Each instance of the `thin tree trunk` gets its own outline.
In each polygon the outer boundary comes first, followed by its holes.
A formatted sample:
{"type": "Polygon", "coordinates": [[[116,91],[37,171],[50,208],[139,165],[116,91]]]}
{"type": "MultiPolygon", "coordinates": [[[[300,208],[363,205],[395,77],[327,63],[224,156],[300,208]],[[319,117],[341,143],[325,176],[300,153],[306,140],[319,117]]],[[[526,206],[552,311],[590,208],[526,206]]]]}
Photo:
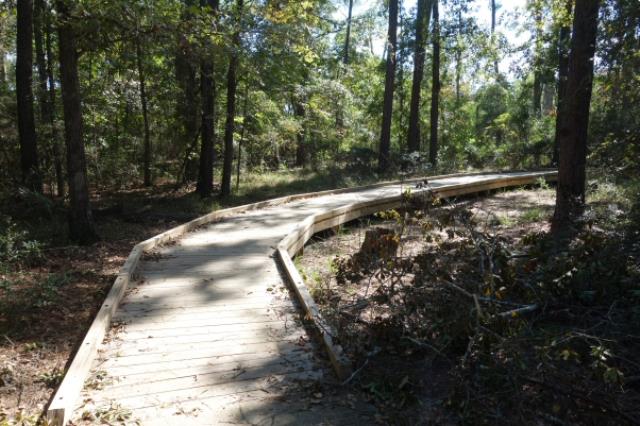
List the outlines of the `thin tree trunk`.
{"type": "Polygon", "coordinates": [[[150,128],[148,114],[148,100],[146,90],[146,81],[143,63],[142,52],[140,44],[139,34],[136,43],[136,60],[139,82],[139,93],[141,102],[143,118],[144,134],[143,169],[144,167],[144,186],[151,186],[152,184],[151,168],[152,158],[152,150],[150,136],[150,128]]]}
{"type": "Polygon", "coordinates": [[[237,81],[237,71],[239,59],[240,39],[240,30],[241,16],[243,5],[243,0],[236,0],[236,23],[237,27],[234,32],[233,37],[232,49],[227,77],[227,111],[224,141],[224,152],[223,171],[221,193],[221,197],[227,197],[231,195],[231,185],[233,158],[233,140],[235,128],[236,101],[237,81]]]}
{"type": "Polygon", "coordinates": [[[296,167],[304,167],[306,164],[306,159],[307,155],[306,151],[305,132],[304,121],[306,113],[305,108],[303,103],[300,99],[296,99],[294,94],[294,114],[301,123],[301,129],[298,133],[296,137],[297,141],[296,150],[296,167]]]}
{"type": "Polygon", "coordinates": [[[0,91],[4,90],[6,86],[6,80],[5,61],[5,54],[4,50],[0,47],[0,91]]]}
{"type": "MultiPolygon", "coordinates": [[[[561,118],[565,115],[560,111],[564,108],[569,68],[569,49],[571,41],[571,29],[568,23],[562,25],[559,32],[558,49],[558,69],[556,119],[555,127],[554,150],[552,160],[552,165],[557,165],[559,161],[559,136],[561,128],[561,118]]],[[[567,15],[571,17],[573,5],[573,0],[566,0],[565,4],[567,15]]]]}
{"type": "MultiPolygon", "coordinates": [[[[401,10],[399,12],[399,27],[398,31],[399,35],[397,53],[397,80],[399,119],[399,126],[400,130],[398,134],[398,145],[401,146],[403,142],[407,138],[407,134],[404,132],[405,126],[405,97],[406,99],[405,90],[405,74],[404,70],[405,54],[405,50],[403,44],[403,33],[405,24],[404,20],[404,16],[401,10]]],[[[399,9],[402,9],[402,2],[400,2],[399,9]]]]}
{"type": "Polygon", "coordinates": [[[63,187],[64,183],[59,155],[59,148],[57,145],[55,126],[53,115],[53,103],[47,86],[48,80],[48,69],[50,68],[45,57],[45,45],[44,32],[47,32],[47,43],[49,43],[50,36],[48,33],[50,26],[45,24],[45,20],[49,22],[49,12],[46,8],[44,0],[35,0],[34,5],[34,34],[36,57],[36,63],[38,74],[38,98],[40,106],[41,121],[48,127],[45,139],[50,141],[51,145],[52,158],[56,175],[57,195],[61,195],[61,186],[63,187]]]}
{"type": "Polygon", "coordinates": [[[593,63],[597,33],[599,0],[576,0],[569,63],[569,70],[566,91],[566,104],[561,110],[559,139],[560,157],[555,211],[552,223],[552,231],[557,235],[562,234],[584,210],[585,198],[587,139],[590,103],[592,91],[593,71],[593,63]]]}
{"type": "MultiPolygon", "coordinates": [[[[197,74],[197,70],[193,63],[193,46],[184,31],[180,31],[177,37],[177,42],[175,64],[175,73],[177,82],[181,90],[176,110],[177,116],[182,125],[179,133],[178,131],[179,138],[176,142],[178,147],[184,146],[184,152],[192,152],[191,142],[197,138],[196,143],[199,141],[201,118],[199,112],[197,74]]],[[[187,28],[191,26],[193,17],[192,8],[195,4],[195,0],[183,0],[185,7],[181,17],[182,24],[187,28]]],[[[183,183],[194,178],[186,173],[186,169],[183,166],[178,173],[184,179],[183,183]]]]}
{"type": "Polygon", "coordinates": [[[461,97],[460,88],[461,71],[462,51],[459,39],[459,34],[462,30],[462,13],[460,9],[457,10],[458,37],[456,38],[455,59],[455,78],[456,108],[456,113],[459,106],[461,97]]]}
{"type": "Polygon", "coordinates": [[[54,59],[52,41],[53,34],[52,23],[52,17],[51,12],[48,8],[44,20],[45,28],[45,42],[47,61],[47,68],[48,90],[49,104],[51,108],[50,123],[52,143],[52,147],[54,159],[54,165],[56,176],[57,196],[63,198],[65,194],[65,180],[63,164],[63,158],[60,141],[56,125],[56,113],[55,109],[56,101],[56,92],[53,67],[54,59]]]}
{"type": "Polygon", "coordinates": [[[440,26],[439,19],[438,0],[435,0],[433,4],[433,40],[432,85],[431,107],[430,116],[430,139],[429,160],[431,164],[435,166],[437,162],[439,142],[438,139],[439,112],[440,78],[440,26]]]}
{"type": "MultiPolygon", "coordinates": [[[[210,196],[213,190],[213,168],[215,152],[214,150],[215,130],[214,122],[215,114],[214,108],[216,92],[215,94],[214,73],[214,63],[212,53],[212,46],[207,46],[209,51],[206,53],[201,65],[201,85],[202,107],[202,139],[197,190],[201,197],[206,197],[210,196]]],[[[212,14],[217,15],[219,4],[219,0],[201,0],[201,6],[209,6],[212,14]]]]}
{"type": "Polygon", "coordinates": [[[91,210],[86,169],[86,163],[83,136],[83,122],[81,106],[80,87],[78,72],[78,56],[75,36],[72,25],[69,21],[70,16],[65,0],[57,0],[59,47],[60,79],[61,84],[65,126],[65,136],[67,152],[67,169],[70,200],[69,223],[70,239],[85,244],[93,242],[98,239],[95,229],[91,210]]]}
{"type": "Polygon", "coordinates": [[[19,141],[20,145],[22,180],[23,184],[33,191],[42,192],[42,185],[38,161],[37,142],[33,104],[32,77],[33,55],[32,37],[33,31],[33,6],[31,0],[17,0],[17,29],[16,84],[19,141]]]}
{"type": "MultiPolygon", "coordinates": [[[[496,0],[491,0],[491,33],[490,31],[491,39],[491,45],[495,50],[495,38],[496,16],[496,0]]],[[[497,80],[499,76],[499,69],[497,56],[495,54],[497,52],[492,52],[494,53],[494,72],[497,80]]]]}
{"type": "Polygon", "coordinates": [[[239,190],[239,186],[241,167],[242,151],[242,147],[244,140],[247,124],[247,116],[248,94],[248,85],[249,84],[245,83],[245,88],[243,104],[243,120],[240,137],[238,144],[238,156],[237,160],[236,183],[236,194],[239,190]]]}
{"type": "Polygon", "coordinates": [[[417,7],[416,30],[414,61],[414,66],[410,107],[409,124],[407,144],[407,151],[412,152],[419,151],[421,139],[420,132],[420,113],[422,80],[424,75],[424,68],[427,30],[429,26],[430,16],[433,3],[433,0],[418,0],[417,7]]]}
{"type": "Polygon", "coordinates": [[[387,41],[387,53],[385,83],[385,87],[383,105],[383,113],[379,150],[378,167],[378,171],[383,173],[388,171],[390,164],[390,144],[392,117],[395,76],[397,41],[398,7],[398,0],[389,0],[389,17],[387,41]]]}
{"type": "Polygon", "coordinates": [[[542,36],[543,38],[542,29],[542,14],[541,5],[535,2],[533,6],[534,10],[535,32],[535,45],[534,60],[533,64],[534,70],[533,95],[532,104],[533,114],[535,118],[539,118],[541,115],[542,91],[542,53],[543,43],[542,36]]]}
{"type": "Polygon", "coordinates": [[[353,5],[353,0],[349,0],[348,12],[347,25],[345,41],[343,57],[343,62],[346,66],[349,61],[350,38],[351,32],[352,17],[353,5]]]}

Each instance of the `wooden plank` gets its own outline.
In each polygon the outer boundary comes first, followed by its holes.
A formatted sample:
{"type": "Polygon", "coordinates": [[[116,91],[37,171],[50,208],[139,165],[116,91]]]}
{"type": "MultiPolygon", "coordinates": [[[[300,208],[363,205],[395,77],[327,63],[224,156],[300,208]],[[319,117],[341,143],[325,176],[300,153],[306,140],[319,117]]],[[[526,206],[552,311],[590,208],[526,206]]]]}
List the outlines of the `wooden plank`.
{"type": "Polygon", "coordinates": [[[351,364],[347,357],[343,354],[342,348],[334,342],[332,335],[335,334],[327,323],[322,318],[315,302],[309,293],[307,288],[303,280],[292,261],[285,247],[279,247],[277,251],[283,267],[291,283],[292,287],[300,302],[305,312],[305,318],[311,321],[319,335],[328,355],[332,365],[338,377],[342,380],[348,378],[351,373],[351,364]]]}
{"type": "MultiPolygon", "coordinates": [[[[200,369],[216,367],[232,369],[236,366],[256,361],[263,362],[279,361],[284,362],[294,362],[301,359],[314,360],[315,356],[313,352],[301,350],[293,347],[291,348],[282,348],[278,350],[256,353],[241,353],[211,358],[207,356],[181,360],[178,364],[174,361],[169,361],[141,364],[133,366],[114,366],[110,367],[108,372],[110,377],[131,377],[133,381],[139,376],[154,376],[166,371],[194,371],[200,369]]],[[[97,372],[104,374],[104,370],[99,366],[94,373],[97,372]]]]}
{"type": "MultiPolygon", "coordinates": [[[[70,419],[73,405],[81,391],[97,350],[109,327],[111,319],[118,305],[126,290],[129,280],[128,275],[120,275],[116,280],[96,316],[76,353],[71,364],[66,372],[65,377],[55,394],[48,408],[47,417],[52,424],[63,425],[70,419]]],[[[130,268],[135,268],[135,264],[140,257],[141,251],[134,251],[128,260],[130,268]]]]}
{"type": "Polygon", "coordinates": [[[212,358],[243,353],[257,353],[273,351],[277,351],[282,348],[299,348],[302,350],[310,350],[311,348],[306,339],[290,339],[288,338],[267,340],[266,337],[264,341],[256,342],[240,343],[235,341],[229,342],[225,345],[216,345],[215,347],[192,350],[186,347],[177,345],[175,350],[171,350],[161,353],[132,353],[121,355],[117,347],[108,353],[109,358],[104,360],[101,364],[105,367],[112,365],[134,365],[148,363],[169,361],[172,360],[177,361],[205,356],[208,356],[212,358]]]}
{"type": "Polygon", "coordinates": [[[162,378],[161,377],[151,378],[147,381],[140,383],[128,383],[111,385],[106,384],[102,393],[108,394],[110,398],[121,400],[170,392],[187,391],[197,388],[205,388],[209,391],[221,385],[242,381],[250,381],[262,379],[271,375],[280,375],[311,371],[315,370],[312,365],[305,361],[294,363],[269,363],[243,368],[244,371],[231,370],[221,371],[211,370],[197,374],[189,372],[188,374],[162,378]]]}
{"type": "Polygon", "coordinates": [[[247,333],[240,336],[238,332],[232,333],[219,333],[215,337],[199,335],[193,336],[179,336],[175,339],[159,338],[150,338],[133,341],[117,341],[110,342],[108,347],[100,354],[103,358],[110,356],[125,357],[137,355],[160,355],[177,352],[196,351],[206,351],[224,346],[231,341],[239,346],[264,344],[276,342],[282,344],[286,342],[297,344],[305,341],[306,335],[303,328],[295,328],[292,333],[285,330],[276,330],[282,332],[271,332],[267,330],[260,334],[253,334],[247,333]]]}
{"type": "MultiPolygon", "coordinates": [[[[133,410],[170,404],[174,405],[204,399],[208,399],[254,391],[270,392],[272,389],[277,391],[278,386],[286,382],[297,380],[319,379],[322,375],[322,371],[312,370],[300,372],[296,371],[278,374],[267,375],[249,380],[240,380],[223,382],[216,386],[207,385],[201,386],[197,384],[176,390],[172,390],[154,393],[150,392],[140,395],[128,395],[120,396],[117,400],[122,406],[133,410]]],[[[94,400],[96,405],[109,405],[112,399],[107,398],[94,400]]]]}
{"type": "Polygon", "coordinates": [[[171,368],[156,372],[133,375],[110,377],[100,389],[102,394],[108,394],[110,398],[117,398],[120,393],[135,394],[140,394],[151,387],[156,392],[171,390],[186,382],[190,384],[196,381],[200,384],[204,384],[202,378],[210,378],[216,380],[213,384],[217,384],[223,380],[230,381],[237,378],[248,379],[269,374],[309,370],[313,364],[313,360],[307,353],[302,356],[292,359],[276,357],[262,358],[256,358],[246,361],[240,361],[217,364],[208,364],[186,369],[182,368],[171,368]]]}

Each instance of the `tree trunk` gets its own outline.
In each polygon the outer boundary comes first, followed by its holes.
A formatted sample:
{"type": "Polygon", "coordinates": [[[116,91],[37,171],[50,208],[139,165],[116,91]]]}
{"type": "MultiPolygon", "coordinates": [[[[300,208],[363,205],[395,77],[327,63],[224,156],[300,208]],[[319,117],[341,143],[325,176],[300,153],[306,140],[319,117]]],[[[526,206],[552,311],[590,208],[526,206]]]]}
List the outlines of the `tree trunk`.
{"type": "Polygon", "coordinates": [[[552,223],[552,230],[556,235],[562,234],[583,211],[585,202],[586,159],[587,149],[587,137],[593,76],[593,63],[597,33],[599,0],[577,0],[575,7],[569,64],[569,70],[566,91],[565,106],[561,110],[559,139],[560,157],[555,211],[552,223]]]}
{"type": "MultiPolygon", "coordinates": [[[[495,50],[495,38],[496,16],[496,0],[491,0],[491,33],[490,31],[491,39],[491,45],[495,50]]],[[[496,52],[494,51],[494,72],[497,80],[499,76],[499,71],[498,60],[495,54],[496,52]]]]}
{"type": "Polygon", "coordinates": [[[533,115],[536,119],[541,117],[542,89],[542,66],[543,32],[542,28],[543,24],[542,19],[543,19],[541,7],[543,7],[538,3],[534,3],[533,6],[534,10],[535,34],[535,46],[533,66],[534,70],[533,95],[532,103],[533,115]]]}
{"type": "MultiPolygon", "coordinates": [[[[567,22],[561,26],[559,33],[558,48],[558,69],[556,119],[554,145],[554,150],[552,160],[552,165],[557,165],[559,161],[559,136],[561,128],[561,118],[565,115],[560,112],[564,107],[564,100],[566,96],[566,91],[569,69],[569,49],[571,41],[571,28],[567,22]]],[[[573,5],[573,0],[567,0],[565,5],[568,16],[571,16],[573,5]]]]}
{"type": "Polygon", "coordinates": [[[410,107],[409,124],[407,144],[407,151],[412,152],[420,151],[420,103],[422,82],[424,74],[424,68],[426,44],[426,36],[429,23],[433,0],[418,0],[417,5],[416,30],[415,43],[414,66],[410,107]]]}
{"type": "Polygon", "coordinates": [[[307,156],[305,143],[305,134],[304,121],[306,113],[304,105],[301,99],[294,99],[294,113],[296,117],[301,123],[302,127],[300,133],[299,131],[296,137],[297,138],[296,153],[296,167],[304,167],[306,163],[306,158],[307,156]]]}
{"type": "Polygon", "coordinates": [[[455,57],[455,77],[456,109],[456,113],[459,106],[461,97],[460,90],[461,69],[462,67],[461,60],[462,62],[462,49],[459,38],[459,35],[462,30],[462,12],[460,8],[458,8],[457,13],[457,29],[458,33],[456,38],[455,57]]]}
{"type": "Polygon", "coordinates": [[[239,190],[239,185],[241,169],[242,151],[242,147],[244,140],[247,124],[247,120],[248,94],[249,90],[248,85],[245,81],[245,87],[243,105],[243,120],[240,137],[238,144],[238,156],[237,160],[236,183],[236,194],[239,190]]]}
{"type": "MultiPolygon", "coordinates": [[[[184,148],[184,152],[192,153],[192,141],[196,140],[196,145],[199,140],[200,124],[201,117],[199,113],[197,75],[197,70],[193,63],[193,46],[184,30],[177,33],[177,41],[175,63],[175,72],[176,80],[180,89],[180,95],[176,105],[176,114],[179,120],[181,127],[176,145],[184,148]]],[[[191,26],[193,17],[192,8],[195,4],[195,0],[183,0],[185,7],[181,17],[182,25],[187,28],[191,26]]],[[[177,175],[182,175],[178,182],[185,183],[190,180],[195,177],[187,173],[185,167],[181,167],[177,175]]]]}
{"type": "Polygon", "coordinates": [[[351,32],[352,17],[353,5],[353,0],[349,0],[348,12],[347,25],[345,41],[343,57],[343,62],[346,66],[349,61],[350,38],[351,32]]]}
{"type": "Polygon", "coordinates": [[[65,136],[67,152],[67,164],[68,182],[70,199],[69,226],[70,239],[84,244],[92,243],[98,239],[93,222],[89,196],[83,135],[83,123],[78,72],[78,56],[75,36],[72,25],[69,21],[70,16],[65,0],[57,0],[59,47],[60,79],[61,84],[65,126],[65,136]]]}
{"type": "Polygon", "coordinates": [[[16,83],[18,126],[21,160],[22,183],[30,189],[39,192],[43,191],[38,163],[37,140],[36,136],[33,103],[32,78],[33,54],[32,38],[33,30],[33,6],[31,0],[17,0],[17,22],[16,83]]]}
{"type": "MultiPolygon", "coordinates": [[[[209,48],[201,64],[201,85],[202,107],[202,123],[201,127],[202,139],[198,180],[197,187],[197,191],[202,198],[210,196],[213,190],[213,166],[215,153],[214,148],[215,133],[214,118],[215,95],[214,72],[214,63],[211,50],[211,46],[206,46],[209,48]]],[[[201,6],[209,6],[212,14],[217,15],[219,4],[219,0],[201,0],[201,6]]]]}
{"type": "Polygon", "coordinates": [[[391,147],[391,122],[393,110],[393,95],[396,72],[396,50],[398,42],[398,0],[389,0],[389,28],[386,45],[387,53],[387,62],[385,74],[384,89],[384,98],[382,108],[382,127],[380,133],[380,147],[378,153],[378,171],[381,173],[388,172],[390,163],[389,158],[391,147]]]}
{"type": "Polygon", "coordinates": [[[379,150],[378,167],[378,171],[383,173],[388,171],[390,164],[390,142],[392,118],[396,60],[397,40],[398,0],[389,0],[389,17],[387,41],[387,53],[385,83],[385,87],[383,105],[383,113],[379,150]]]}
{"type": "Polygon", "coordinates": [[[139,82],[139,92],[141,103],[143,117],[144,135],[144,148],[143,157],[144,179],[144,186],[148,187],[152,185],[151,167],[152,159],[152,151],[150,136],[150,128],[148,114],[148,100],[146,90],[146,81],[143,63],[142,50],[140,44],[140,37],[138,34],[136,40],[136,60],[139,82]]]}
{"type": "MultiPolygon", "coordinates": [[[[59,148],[56,135],[53,110],[55,97],[52,97],[47,85],[49,78],[49,71],[52,65],[47,63],[45,56],[45,39],[44,35],[46,32],[46,42],[47,52],[50,48],[50,21],[49,12],[46,8],[44,0],[35,0],[34,5],[34,34],[36,57],[36,62],[38,74],[38,98],[40,106],[41,120],[48,128],[46,135],[46,139],[50,141],[56,180],[57,192],[58,196],[62,196],[64,192],[64,177],[62,171],[59,148]]],[[[51,61],[51,55],[47,58],[51,61]]]]}
{"type": "Polygon", "coordinates": [[[233,172],[232,168],[233,164],[233,140],[235,128],[237,76],[236,77],[239,59],[241,14],[243,6],[243,0],[237,0],[236,3],[236,28],[233,35],[232,49],[227,77],[227,110],[224,141],[224,151],[223,172],[221,190],[221,197],[227,197],[231,195],[231,181],[233,172]]]}
{"type": "Polygon", "coordinates": [[[0,91],[4,90],[6,86],[6,80],[5,61],[5,54],[4,50],[0,47],[0,91]]]}
{"type": "Polygon", "coordinates": [[[437,163],[438,149],[439,144],[438,137],[439,111],[440,79],[440,26],[439,19],[438,0],[435,0],[433,4],[433,41],[432,84],[431,108],[430,115],[430,138],[429,161],[434,167],[437,163]]]}
{"type": "Polygon", "coordinates": [[[48,88],[49,104],[51,108],[50,124],[51,128],[52,146],[54,161],[54,165],[56,176],[57,196],[63,198],[65,194],[65,179],[63,167],[63,158],[56,125],[55,108],[56,91],[54,77],[53,66],[54,60],[52,42],[53,33],[52,28],[52,17],[49,9],[45,17],[45,40],[47,60],[47,68],[48,88]]]}

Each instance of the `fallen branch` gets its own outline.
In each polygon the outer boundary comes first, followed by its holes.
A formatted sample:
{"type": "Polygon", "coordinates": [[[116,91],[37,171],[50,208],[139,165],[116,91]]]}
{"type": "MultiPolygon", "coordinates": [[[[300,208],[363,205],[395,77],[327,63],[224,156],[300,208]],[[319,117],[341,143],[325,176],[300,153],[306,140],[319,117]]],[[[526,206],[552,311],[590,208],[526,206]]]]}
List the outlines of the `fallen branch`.
{"type": "Polygon", "coordinates": [[[511,310],[497,314],[498,317],[503,318],[515,318],[520,316],[523,314],[538,311],[539,307],[536,303],[531,305],[523,306],[523,307],[511,310]]]}

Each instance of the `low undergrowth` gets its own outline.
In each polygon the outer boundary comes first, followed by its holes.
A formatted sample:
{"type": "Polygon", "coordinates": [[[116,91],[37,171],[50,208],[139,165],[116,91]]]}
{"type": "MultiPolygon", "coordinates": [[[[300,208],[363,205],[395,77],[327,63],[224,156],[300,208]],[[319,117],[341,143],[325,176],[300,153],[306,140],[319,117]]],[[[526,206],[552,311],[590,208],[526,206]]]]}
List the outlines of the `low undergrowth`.
{"type": "Polygon", "coordinates": [[[640,239],[637,203],[631,202],[638,195],[630,189],[623,198],[611,201],[598,192],[580,230],[568,240],[558,241],[547,232],[548,211],[535,206],[523,209],[515,220],[499,220],[504,211],[482,211],[467,203],[442,205],[438,199],[407,197],[412,209],[388,212],[384,216],[400,244],[399,252],[390,257],[387,250],[364,261],[362,251],[333,258],[329,280],[307,272],[316,278],[311,285],[325,315],[332,321],[346,350],[362,368],[354,378],[378,403],[390,423],[407,424],[423,421],[440,424],[637,424],[640,418],[640,239]],[[419,244],[405,250],[407,229],[419,230],[419,244]]]}

